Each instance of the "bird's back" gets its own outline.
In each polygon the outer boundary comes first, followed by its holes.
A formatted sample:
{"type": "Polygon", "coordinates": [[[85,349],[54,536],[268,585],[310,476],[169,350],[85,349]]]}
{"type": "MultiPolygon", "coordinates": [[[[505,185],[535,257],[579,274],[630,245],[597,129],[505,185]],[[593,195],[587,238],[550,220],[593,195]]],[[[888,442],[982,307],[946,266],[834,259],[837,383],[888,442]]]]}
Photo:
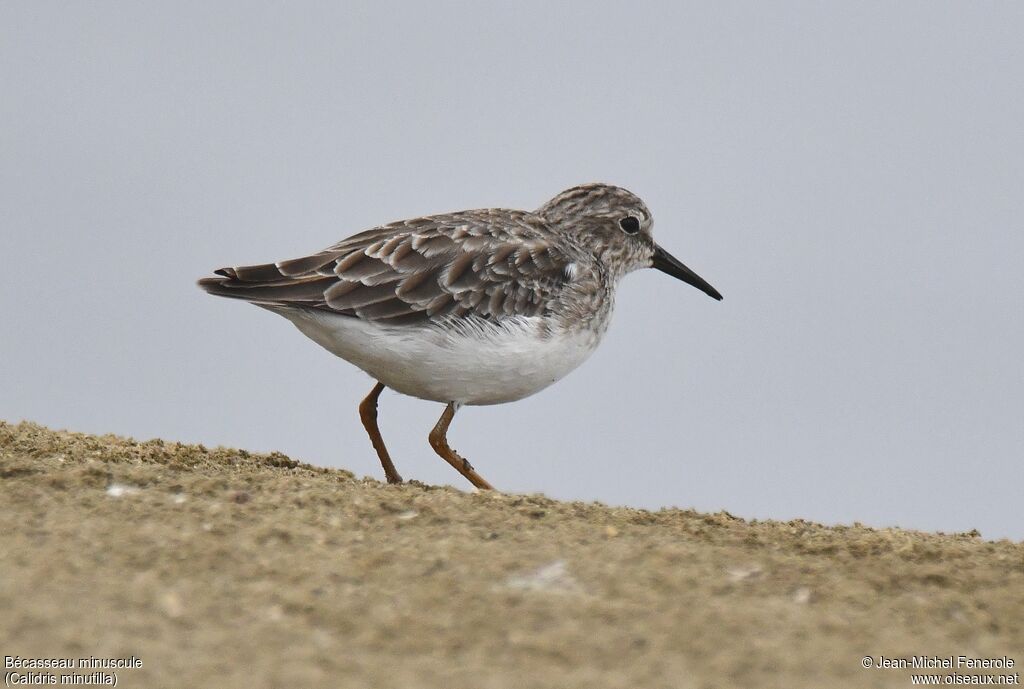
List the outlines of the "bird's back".
{"type": "Polygon", "coordinates": [[[199,286],[211,294],[250,301],[265,306],[316,309],[394,326],[418,324],[444,318],[476,317],[495,321],[506,317],[543,315],[588,258],[580,248],[551,231],[539,216],[521,211],[486,209],[425,217],[394,223],[365,231],[309,256],[267,264],[223,268],[215,271],[218,277],[200,279],[199,286]]]}

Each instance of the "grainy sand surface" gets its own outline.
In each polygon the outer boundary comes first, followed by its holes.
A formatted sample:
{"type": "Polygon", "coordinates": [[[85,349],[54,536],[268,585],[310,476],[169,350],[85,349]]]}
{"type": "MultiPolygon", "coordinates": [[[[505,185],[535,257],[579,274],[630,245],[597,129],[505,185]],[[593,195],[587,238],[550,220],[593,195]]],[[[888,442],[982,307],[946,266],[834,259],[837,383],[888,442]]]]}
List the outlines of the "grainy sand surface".
{"type": "Polygon", "coordinates": [[[910,687],[910,670],[861,668],[863,656],[1008,656],[1017,662],[1012,670],[964,670],[1013,674],[1024,661],[1024,544],[986,541],[974,534],[946,535],[793,522],[748,522],[731,516],[675,510],[652,512],[518,495],[472,494],[415,484],[396,487],[298,463],[282,455],[52,431],[34,424],[0,424],[0,654],[25,658],[138,657],[143,667],[117,671],[119,687],[358,687],[411,688],[910,687]]]}

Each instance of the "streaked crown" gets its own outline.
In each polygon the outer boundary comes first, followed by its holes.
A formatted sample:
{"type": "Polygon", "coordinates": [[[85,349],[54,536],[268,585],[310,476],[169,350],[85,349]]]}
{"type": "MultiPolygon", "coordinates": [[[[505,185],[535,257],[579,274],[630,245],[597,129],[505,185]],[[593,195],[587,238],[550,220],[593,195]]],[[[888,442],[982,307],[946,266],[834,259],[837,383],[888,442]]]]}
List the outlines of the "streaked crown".
{"type": "Polygon", "coordinates": [[[592,183],[570,188],[558,194],[536,211],[553,229],[571,237],[581,246],[592,252],[614,276],[619,277],[633,270],[650,266],[655,247],[651,234],[653,219],[649,209],[639,197],[624,188],[606,184],[592,183]]]}

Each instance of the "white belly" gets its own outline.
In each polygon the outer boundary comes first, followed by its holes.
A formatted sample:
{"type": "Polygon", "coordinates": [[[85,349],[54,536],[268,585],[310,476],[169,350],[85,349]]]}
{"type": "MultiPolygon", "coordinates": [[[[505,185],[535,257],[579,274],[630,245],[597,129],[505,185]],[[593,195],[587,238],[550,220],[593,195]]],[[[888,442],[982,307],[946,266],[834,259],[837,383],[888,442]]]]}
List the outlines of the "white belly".
{"type": "Polygon", "coordinates": [[[596,348],[604,329],[544,335],[538,317],[518,317],[498,326],[479,320],[473,326],[450,330],[427,326],[392,327],[322,311],[271,308],[293,322],[303,333],[334,354],[354,364],[388,387],[405,394],[428,400],[475,405],[495,404],[518,400],[535,393],[562,378],[582,363],[596,348]]]}

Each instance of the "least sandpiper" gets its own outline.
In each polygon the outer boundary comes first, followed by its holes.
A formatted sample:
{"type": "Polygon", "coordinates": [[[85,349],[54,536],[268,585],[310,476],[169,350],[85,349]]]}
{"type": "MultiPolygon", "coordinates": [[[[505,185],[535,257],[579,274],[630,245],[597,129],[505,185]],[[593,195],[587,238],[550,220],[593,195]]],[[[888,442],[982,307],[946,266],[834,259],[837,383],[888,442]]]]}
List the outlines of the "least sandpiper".
{"type": "Polygon", "coordinates": [[[377,426],[377,400],[384,388],[448,405],[428,437],[432,449],[479,489],[493,488],[447,443],[447,429],[461,405],[487,405],[516,401],[542,390],[574,370],[594,351],[607,329],[619,280],[630,271],[653,267],[675,277],[719,300],[723,297],[713,287],[652,240],[652,215],[640,198],[623,188],[602,184],[587,184],[565,190],[533,212],[503,209],[470,210],[400,221],[364,231],[310,256],[268,264],[223,268],[197,284],[211,294],[245,300],[286,317],[313,341],[371,375],[377,382],[358,410],[390,484],[401,482],[377,426]]]}

